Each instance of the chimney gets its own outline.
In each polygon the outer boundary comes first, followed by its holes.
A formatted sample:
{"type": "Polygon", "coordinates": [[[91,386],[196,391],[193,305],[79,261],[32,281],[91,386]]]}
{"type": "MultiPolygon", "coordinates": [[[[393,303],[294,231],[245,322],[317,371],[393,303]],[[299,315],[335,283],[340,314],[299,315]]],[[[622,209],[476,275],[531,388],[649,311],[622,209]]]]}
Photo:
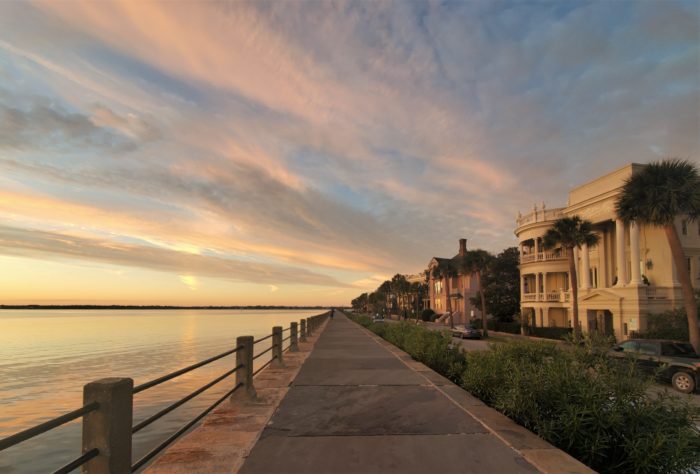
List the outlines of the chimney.
{"type": "Polygon", "coordinates": [[[459,256],[463,256],[465,255],[467,250],[466,245],[467,243],[467,239],[461,238],[463,239],[459,239],[459,256]]]}

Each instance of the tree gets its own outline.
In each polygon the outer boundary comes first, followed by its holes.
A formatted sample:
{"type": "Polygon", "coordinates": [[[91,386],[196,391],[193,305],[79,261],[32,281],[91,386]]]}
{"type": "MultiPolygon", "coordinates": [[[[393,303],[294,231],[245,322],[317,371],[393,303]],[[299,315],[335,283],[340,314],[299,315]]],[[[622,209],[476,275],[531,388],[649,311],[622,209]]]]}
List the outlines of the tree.
{"type": "Polygon", "coordinates": [[[419,314],[421,308],[421,304],[424,296],[427,291],[427,284],[419,282],[414,282],[410,284],[410,293],[413,297],[413,306],[414,314],[417,315],[419,314]]]}
{"type": "Polygon", "coordinates": [[[668,241],[681,285],[685,310],[689,329],[689,339],[696,352],[700,353],[700,331],[697,318],[697,306],[694,296],[689,274],[684,270],[686,266],[686,257],[674,221],[681,216],[692,222],[700,217],[700,173],[695,165],[686,160],[669,159],[648,164],[643,170],[635,174],[626,181],[616,204],[616,211],[619,218],[626,222],[634,221],[662,227],[668,241]]]}
{"type": "Polygon", "coordinates": [[[376,292],[378,295],[378,300],[382,301],[382,306],[381,304],[383,314],[388,314],[389,308],[387,304],[387,300],[391,292],[391,281],[386,280],[377,288],[376,292]]]}
{"type": "Polygon", "coordinates": [[[459,262],[460,270],[465,274],[474,274],[476,277],[477,289],[479,293],[481,302],[482,324],[482,330],[484,339],[488,336],[486,302],[482,280],[482,276],[487,273],[494,257],[487,251],[481,249],[469,250],[460,258],[459,262]]]}
{"type": "MultiPolygon", "coordinates": [[[[519,260],[519,251],[517,247],[511,247],[504,250],[494,258],[486,273],[481,276],[486,304],[487,312],[499,321],[508,322],[512,321],[514,315],[520,311],[520,283],[519,260]]],[[[480,305],[480,295],[469,299],[473,305],[480,305]]]]}
{"type": "Polygon", "coordinates": [[[558,245],[566,250],[568,260],[573,312],[574,340],[578,341],[580,337],[580,329],[578,311],[578,285],[574,257],[574,248],[581,248],[582,245],[594,246],[598,242],[599,238],[592,230],[592,223],[577,216],[561,218],[554,222],[552,228],[548,229],[544,237],[543,242],[545,248],[550,249],[558,245]]]}
{"type": "Polygon", "coordinates": [[[400,301],[400,310],[405,310],[405,302],[409,293],[410,289],[410,284],[407,280],[405,276],[401,274],[396,274],[391,281],[391,290],[394,298],[400,301]]]}
{"type": "Polygon", "coordinates": [[[457,270],[454,266],[450,260],[443,260],[441,263],[441,271],[444,281],[445,290],[446,298],[446,312],[449,313],[449,317],[450,327],[454,329],[454,316],[452,312],[451,301],[450,289],[450,285],[451,279],[457,276],[458,274],[457,270]]]}
{"type": "Polygon", "coordinates": [[[353,299],[351,303],[354,310],[358,311],[362,311],[366,312],[367,310],[368,297],[368,293],[364,293],[357,297],[358,298],[353,299]]]}

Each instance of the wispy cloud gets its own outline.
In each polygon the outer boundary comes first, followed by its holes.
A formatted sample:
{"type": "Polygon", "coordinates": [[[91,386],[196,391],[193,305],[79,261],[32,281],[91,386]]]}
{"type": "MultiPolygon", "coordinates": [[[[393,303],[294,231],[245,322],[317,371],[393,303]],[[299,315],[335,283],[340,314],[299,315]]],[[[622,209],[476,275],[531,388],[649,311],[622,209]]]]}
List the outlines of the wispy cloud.
{"type": "Polygon", "coordinates": [[[275,286],[289,283],[295,271],[307,285],[373,287],[388,274],[420,271],[432,256],[453,254],[457,238],[468,237],[471,246],[497,251],[514,243],[512,228],[515,215],[544,200],[550,208],[565,203],[567,188],[631,161],[646,161],[667,155],[698,157],[700,79],[698,10],[686,2],[489,3],[381,2],[254,2],[214,3],[72,2],[70,10],[56,1],[30,4],[0,3],[0,216],[28,241],[0,249],[4,253],[86,259],[154,268],[180,276],[228,278],[275,286]]]}

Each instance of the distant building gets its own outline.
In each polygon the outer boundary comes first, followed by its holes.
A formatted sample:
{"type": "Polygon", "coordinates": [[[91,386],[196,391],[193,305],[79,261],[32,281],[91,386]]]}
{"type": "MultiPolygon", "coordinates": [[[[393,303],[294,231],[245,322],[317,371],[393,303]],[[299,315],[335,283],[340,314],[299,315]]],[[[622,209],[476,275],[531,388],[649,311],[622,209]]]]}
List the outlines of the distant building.
{"type": "Polygon", "coordinates": [[[464,256],[467,250],[467,239],[459,239],[459,249],[457,254],[451,258],[433,257],[429,263],[426,271],[429,276],[428,283],[429,291],[428,295],[427,306],[439,314],[447,312],[447,300],[449,296],[451,309],[455,323],[464,323],[469,321],[473,313],[474,317],[480,317],[480,312],[470,303],[470,297],[477,295],[476,280],[474,274],[465,274],[459,271],[458,259],[464,256]],[[444,277],[437,278],[436,269],[449,264],[457,271],[457,275],[448,279],[444,277]],[[449,295],[446,293],[449,285],[449,295]]]}
{"type": "Polygon", "coordinates": [[[631,164],[571,190],[566,208],[546,209],[544,203],[526,215],[518,215],[515,232],[519,240],[521,287],[521,310],[531,326],[542,327],[571,327],[572,311],[567,255],[563,249],[544,250],[542,243],[543,237],[554,221],[564,216],[578,216],[592,222],[600,239],[597,246],[574,251],[579,287],[579,320],[583,331],[594,331],[615,336],[618,340],[630,337],[633,332],[646,330],[646,315],[682,306],[682,294],[677,278],[678,271],[690,272],[692,284],[696,289],[700,287],[700,223],[694,222],[692,227],[685,219],[678,219],[676,223],[687,258],[686,268],[677,269],[673,262],[669,245],[662,229],[646,225],[625,224],[615,216],[615,203],[626,179],[643,168],[641,164],[631,164]]]}

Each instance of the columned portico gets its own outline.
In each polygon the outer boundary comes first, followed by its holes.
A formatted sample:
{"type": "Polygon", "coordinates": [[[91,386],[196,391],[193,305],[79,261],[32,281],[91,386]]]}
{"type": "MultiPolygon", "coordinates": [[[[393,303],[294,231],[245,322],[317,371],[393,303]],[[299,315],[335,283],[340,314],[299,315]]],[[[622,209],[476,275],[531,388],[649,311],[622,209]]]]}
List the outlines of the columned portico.
{"type": "Polygon", "coordinates": [[[625,255],[625,229],[624,222],[619,218],[615,220],[616,254],[617,280],[615,287],[622,287],[626,285],[627,277],[625,255]]]}

